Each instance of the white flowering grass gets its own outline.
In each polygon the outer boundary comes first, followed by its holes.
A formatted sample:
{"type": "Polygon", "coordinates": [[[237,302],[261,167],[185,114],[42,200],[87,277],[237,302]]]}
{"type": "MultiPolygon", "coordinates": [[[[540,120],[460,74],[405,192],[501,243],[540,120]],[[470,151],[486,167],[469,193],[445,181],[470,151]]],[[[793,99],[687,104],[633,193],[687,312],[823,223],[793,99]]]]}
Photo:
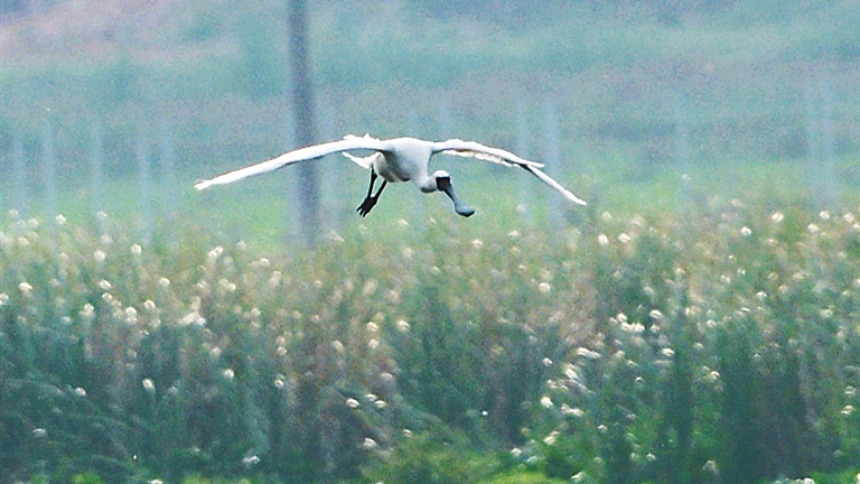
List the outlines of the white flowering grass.
{"type": "Polygon", "coordinates": [[[22,449],[23,454],[3,454],[2,471],[27,475],[29,462],[70,462],[70,472],[87,470],[97,455],[99,474],[118,480],[130,480],[136,465],[167,482],[182,477],[176,469],[209,469],[220,475],[276,475],[284,479],[357,475],[362,466],[442,446],[419,436],[464,433],[470,445],[484,450],[517,449],[517,460],[537,472],[550,462],[579,476],[612,481],[615,470],[625,465],[643,480],[684,480],[663,463],[683,461],[692,473],[718,465],[720,476],[744,471],[744,454],[727,452],[725,442],[781,440],[805,458],[784,459],[787,447],[758,447],[756,472],[801,475],[819,466],[844,467],[860,456],[860,380],[860,245],[854,212],[784,209],[760,212],[737,202],[699,219],[655,222],[606,213],[592,221],[594,227],[569,229],[562,244],[535,230],[505,228],[493,234],[459,236],[454,226],[437,222],[425,234],[402,224],[386,246],[361,233],[301,258],[257,253],[245,243],[230,243],[197,233],[182,240],[177,249],[142,242],[116,227],[96,236],[67,222],[49,230],[36,220],[14,221],[0,231],[0,337],[3,379],[4,414],[14,422],[1,447],[22,449]],[[296,459],[313,463],[314,476],[288,464],[296,459]]]}

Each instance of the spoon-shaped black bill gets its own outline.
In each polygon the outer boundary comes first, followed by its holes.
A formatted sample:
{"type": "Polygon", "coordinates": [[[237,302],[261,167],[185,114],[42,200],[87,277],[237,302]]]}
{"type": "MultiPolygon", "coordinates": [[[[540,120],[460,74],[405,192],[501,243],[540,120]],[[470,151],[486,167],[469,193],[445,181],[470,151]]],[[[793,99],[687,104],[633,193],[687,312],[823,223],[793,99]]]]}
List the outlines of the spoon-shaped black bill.
{"type": "Polygon", "coordinates": [[[454,191],[449,177],[439,177],[437,180],[437,187],[442,191],[453,201],[456,212],[460,215],[465,217],[469,217],[475,213],[475,210],[468,206],[457,197],[454,191]]]}

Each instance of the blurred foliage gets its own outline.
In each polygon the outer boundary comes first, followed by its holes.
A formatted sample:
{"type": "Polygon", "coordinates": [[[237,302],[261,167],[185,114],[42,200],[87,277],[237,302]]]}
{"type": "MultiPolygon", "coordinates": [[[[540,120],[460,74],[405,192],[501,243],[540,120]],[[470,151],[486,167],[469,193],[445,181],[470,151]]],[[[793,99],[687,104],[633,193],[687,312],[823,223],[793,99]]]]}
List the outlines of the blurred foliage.
{"type": "Polygon", "coordinates": [[[352,240],[335,242],[302,256],[263,256],[241,242],[224,245],[214,236],[189,227],[176,244],[158,235],[149,245],[136,241],[135,231],[113,223],[102,236],[60,218],[49,223],[10,217],[0,233],[0,398],[0,480],[45,479],[62,481],[224,479],[328,481],[364,478],[373,482],[511,482],[519,478],[614,482],[647,481],[748,482],[848,469],[860,460],[860,274],[858,214],[854,211],[816,213],[788,206],[782,211],[735,201],[680,217],[624,218],[605,213],[559,234],[515,231],[464,241],[449,223],[432,222],[425,233],[404,224],[384,235],[358,231],[352,240]]]}

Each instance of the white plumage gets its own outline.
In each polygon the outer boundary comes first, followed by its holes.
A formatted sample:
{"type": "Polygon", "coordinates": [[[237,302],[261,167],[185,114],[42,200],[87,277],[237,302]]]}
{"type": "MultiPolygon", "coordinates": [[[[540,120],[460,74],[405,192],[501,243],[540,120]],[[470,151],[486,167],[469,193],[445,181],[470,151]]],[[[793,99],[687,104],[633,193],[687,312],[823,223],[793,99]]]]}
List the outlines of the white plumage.
{"type": "Polygon", "coordinates": [[[540,170],[542,164],[527,160],[505,150],[486,146],[476,142],[453,139],[435,142],[406,137],[380,141],[367,135],[363,137],[348,135],[344,139],[306,147],[288,152],[273,159],[239,169],[195,184],[196,190],[203,190],[215,185],[228,184],[252,176],[272,171],[297,162],[316,159],[330,154],[341,153],[360,166],[371,171],[371,181],[367,196],[357,210],[363,216],[370,212],[388,182],[413,181],[425,194],[441,190],[454,202],[456,213],[468,217],[475,212],[462,202],[454,193],[449,174],[441,170],[429,173],[429,164],[432,156],[439,153],[480,159],[512,167],[519,167],[526,170],[573,202],[582,205],[587,203],[540,170]],[[346,152],[355,150],[370,150],[375,152],[369,156],[359,157],[346,152]],[[382,177],[383,183],[374,195],[373,188],[377,177],[382,177]]]}

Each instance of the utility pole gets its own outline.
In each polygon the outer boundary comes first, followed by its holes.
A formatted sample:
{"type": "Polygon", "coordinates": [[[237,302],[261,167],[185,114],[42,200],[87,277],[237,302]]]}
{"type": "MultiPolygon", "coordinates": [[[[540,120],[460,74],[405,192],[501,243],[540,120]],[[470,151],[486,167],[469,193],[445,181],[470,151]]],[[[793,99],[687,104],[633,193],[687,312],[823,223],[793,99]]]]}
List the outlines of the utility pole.
{"type": "MultiPolygon", "coordinates": [[[[292,83],[291,88],[295,135],[294,140],[298,148],[316,143],[313,88],[310,69],[310,58],[308,44],[308,25],[306,0],[288,0],[289,8],[288,31],[289,47],[289,62],[292,73],[292,83]]],[[[315,246],[318,238],[320,201],[319,178],[319,171],[316,163],[303,163],[298,166],[299,221],[306,243],[311,247],[315,246]]]]}

